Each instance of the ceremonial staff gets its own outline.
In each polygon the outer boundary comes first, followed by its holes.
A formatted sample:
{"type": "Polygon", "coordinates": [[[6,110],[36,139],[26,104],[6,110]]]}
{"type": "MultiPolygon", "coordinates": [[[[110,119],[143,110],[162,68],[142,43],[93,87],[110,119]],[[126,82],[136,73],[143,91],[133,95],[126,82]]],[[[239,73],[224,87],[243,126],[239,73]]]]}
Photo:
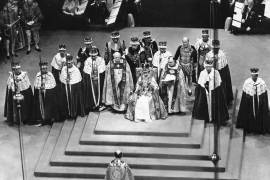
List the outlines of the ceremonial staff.
{"type": "MultiPolygon", "coordinates": [[[[19,143],[20,147],[20,154],[21,162],[22,176],[23,180],[26,180],[25,166],[24,148],[23,138],[22,127],[21,108],[21,102],[23,101],[24,97],[21,93],[17,83],[17,78],[15,74],[15,69],[13,68],[14,62],[13,56],[11,56],[11,71],[14,84],[14,90],[12,95],[13,99],[13,121],[14,121],[18,120],[19,124],[18,125],[19,143]]],[[[11,26],[7,28],[9,28],[10,37],[10,41],[11,47],[12,49],[12,43],[16,43],[11,41],[13,41],[13,34],[12,27],[14,24],[11,24],[11,21],[9,14],[9,10],[8,3],[7,4],[7,8],[8,22],[9,24],[10,22],[11,26]]],[[[18,19],[17,21],[14,23],[17,23],[18,19]]]]}
{"type": "Polygon", "coordinates": [[[68,109],[70,117],[71,115],[71,91],[70,87],[71,89],[70,82],[70,76],[68,64],[68,61],[70,61],[69,57],[70,58],[72,59],[72,56],[71,55],[67,55],[66,64],[66,70],[67,76],[66,81],[67,93],[67,97],[68,109]]]}
{"type": "MultiPolygon", "coordinates": [[[[214,148],[213,153],[210,157],[211,161],[213,162],[215,167],[214,172],[214,179],[217,180],[219,179],[218,168],[219,167],[218,164],[220,159],[219,152],[219,138],[220,122],[220,117],[215,115],[217,114],[215,113],[221,114],[218,112],[216,112],[216,107],[218,104],[218,98],[215,98],[215,96],[213,96],[213,104],[211,105],[211,109],[213,109],[212,116],[212,120],[214,127],[214,148]],[[216,118],[217,117],[217,119],[213,119],[216,118]]],[[[218,39],[217,19],[216,19],[218,16],[218,9],[217,11],[218,0],[211,0],[210,3],[210,25],[213,29],[213,41],[217,41],[218,39]]],[[[214,90],[216,87],[216,74],[215,72],[216,68],[216,64],[218,60],[218,51],[213,50],[213,56],[214,60],[213,64],[214,70],[214,90]]],[[[213,49],[217,48],[215,43],[213,49]]]]}
{"type": "Polygon", "coordinates": [[[42,65],[41,56],[39,53],[39,59],[40,73],[41,83],[39,91],[39,95],[40,109],[41,114],[42,122],[44,122],[45,118],[44,101],[45,95],[45,81],[44,76],[46,76],[46,75],[42,70],[42,65]]]}
{"type": "MultiPolygon", "coordinates": [[[[17,80],[18,81],[14,71],[15,69],[12,68],[12,73],[14,84],[13,101],[14,106],[13,107],[13,121],[18,120],[19,124],[18,125],[19,141],[20,147],[20,152],[21,162],[22,174],[23,180],[26,180],[25,165],[24,148],[23,137],[22,126],[21,109],[21,102],[23,101],[24,97],[21,93],[19,88],[17,84],[17,80]]],[[[11,58],[11,64],[14,64],[14,61],[12,55],[11,58]]]]}

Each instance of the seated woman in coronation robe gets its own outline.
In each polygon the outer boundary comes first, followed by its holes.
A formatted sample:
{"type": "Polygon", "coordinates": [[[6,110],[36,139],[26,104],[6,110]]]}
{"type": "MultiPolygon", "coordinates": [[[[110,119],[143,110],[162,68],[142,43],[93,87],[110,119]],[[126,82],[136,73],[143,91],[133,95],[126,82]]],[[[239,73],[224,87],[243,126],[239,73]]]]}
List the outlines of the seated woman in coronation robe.
{"type": "Polygon", "coordinates": [[[137,122],[141,121],[150,122],[153,120],[164,119],[166,119],[168,115],[165,107],[164,104],[159,95],[159,87],[155,79],[152,69],[150,69],[149,65],[145,65],[141,74],[136,84],[136,88],[134,93],[131,93],[129,99],[128,104],[128,108],[125,117],[130,120],[137,122]]]}

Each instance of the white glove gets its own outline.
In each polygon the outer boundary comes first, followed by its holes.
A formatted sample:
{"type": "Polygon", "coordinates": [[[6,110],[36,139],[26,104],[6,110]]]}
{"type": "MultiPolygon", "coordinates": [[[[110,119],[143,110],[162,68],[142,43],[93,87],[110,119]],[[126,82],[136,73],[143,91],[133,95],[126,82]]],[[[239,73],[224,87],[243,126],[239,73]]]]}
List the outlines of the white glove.
{"type": "Polygon", "coordinates": [[[35,22],[33,20],[26,23],[30,26],[34,24],[34,23],[35,22]]]}

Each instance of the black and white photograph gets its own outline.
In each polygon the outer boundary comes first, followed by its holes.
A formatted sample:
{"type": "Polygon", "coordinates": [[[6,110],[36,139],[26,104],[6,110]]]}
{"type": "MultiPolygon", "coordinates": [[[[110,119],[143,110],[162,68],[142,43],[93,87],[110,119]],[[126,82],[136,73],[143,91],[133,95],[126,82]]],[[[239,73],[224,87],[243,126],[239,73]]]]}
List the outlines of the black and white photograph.
{"type": "Polygon", "coordinates": [[[0,180],[270,180],[270,104],[269,100],[270,72],[270,0],[0,0],[0,180]]]}

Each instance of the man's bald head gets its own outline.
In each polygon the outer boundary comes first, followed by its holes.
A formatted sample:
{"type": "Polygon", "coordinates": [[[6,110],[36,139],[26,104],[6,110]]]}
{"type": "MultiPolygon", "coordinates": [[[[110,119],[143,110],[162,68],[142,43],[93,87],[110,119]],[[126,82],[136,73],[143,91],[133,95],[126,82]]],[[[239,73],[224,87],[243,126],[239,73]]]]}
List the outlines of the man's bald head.
{"type": "Polygon", "coordinates": [[[183,37],[182,42],[184,47],[188,47],[189,45],[189,38],[187,37],[183,37]]]}

